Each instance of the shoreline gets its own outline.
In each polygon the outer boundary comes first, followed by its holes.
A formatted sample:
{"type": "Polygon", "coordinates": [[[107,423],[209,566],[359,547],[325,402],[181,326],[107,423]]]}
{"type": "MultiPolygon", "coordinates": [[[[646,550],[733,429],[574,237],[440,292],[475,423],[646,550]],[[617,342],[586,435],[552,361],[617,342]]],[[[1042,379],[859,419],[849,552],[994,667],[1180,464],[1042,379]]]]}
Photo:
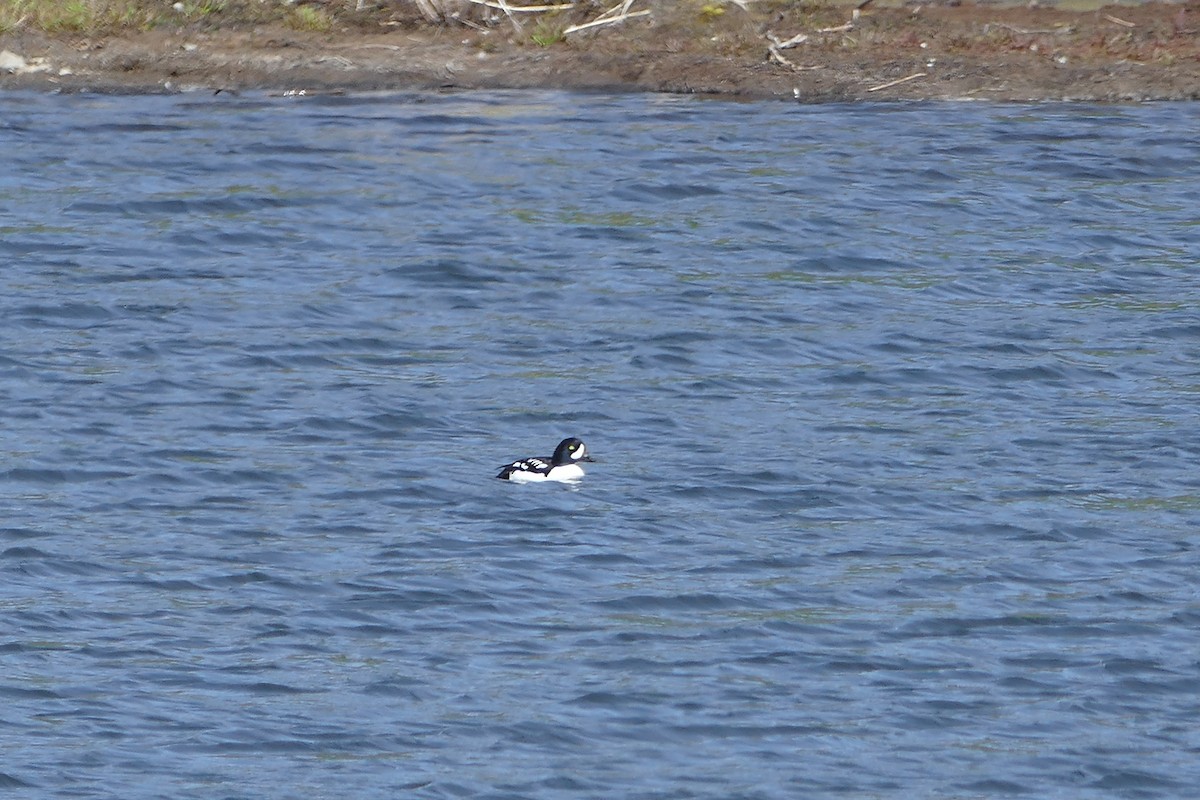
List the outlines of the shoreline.
{"type": "Polygon", "coordinates": [[[694,6],[659,2],[642,17],[536,43],[525,26],[499,18],[490,27],[413,19],[323,31],[299,30],[274,22],[252,25],[175,25],[144,31],[50,33],[19,28],[0,35],[0,88],[66,92],[148,93],[196,90],[302,92],[455,89],[555,89],[597,91],[687,93],[734,99],[783,99],[816,102],[912,100],[1072,101],[1121,102],[1200,99],[1200,3],[1154,3],[1074,11],[1052,8],[962,5],[866,8],[860,13],[846,6],[731,7],[710,19],[698,17],[694,6]]]}

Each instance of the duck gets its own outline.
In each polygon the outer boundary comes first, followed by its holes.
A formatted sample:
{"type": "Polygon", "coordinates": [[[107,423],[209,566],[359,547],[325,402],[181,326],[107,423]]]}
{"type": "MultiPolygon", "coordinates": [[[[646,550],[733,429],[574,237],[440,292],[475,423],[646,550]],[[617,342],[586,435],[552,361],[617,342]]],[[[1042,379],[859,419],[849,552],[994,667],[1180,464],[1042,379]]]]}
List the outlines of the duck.
{"type": "Polygon", "coordinates": [[[518,483],[525,483],[549,481],[562,482],[578,482],[585,474],[580,462],[593,462],[583,441],[572,436],[561,441],[551,457],[531,457],[514,461],[502,467],[497,478],[518,483]]]}

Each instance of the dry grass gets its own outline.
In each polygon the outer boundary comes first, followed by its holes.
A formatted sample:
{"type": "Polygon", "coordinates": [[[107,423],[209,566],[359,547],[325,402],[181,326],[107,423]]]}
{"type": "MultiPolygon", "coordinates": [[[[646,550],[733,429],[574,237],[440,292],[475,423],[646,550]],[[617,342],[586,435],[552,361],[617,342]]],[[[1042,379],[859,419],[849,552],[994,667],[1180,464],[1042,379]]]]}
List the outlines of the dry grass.
{"type": "Polygon", "coordinates": [[[294,7],[287,21],[290,26],[298,30],[314,32],[327,32],[333,29],[336,20],[331,14],[323,9],[315,6],[306,5],[294,7]]]}
{"type": "Polygon", "coordinates": [[[204,27],[223,26],[239,28],[271,22],[277,22],[300,30],[326,31],[343,21],[351,24],[358,19],[378,19],[396,7],[412,4],[412,0],[397,0],[370,4],[359,12],[357,0],[317,0],[305,3],[285,2],[281,0],[123,0],[0,0],[0,33],[29,29],[50,33],[71,32],[98,35],[150,29],[168,25],[188,25],[204,27]]]}
{"type": "Polygon", "coordinates": [[[0,5],[0,32],[7,32],[22,27],[28,27],[52,33],[65,31],[106,32],[121,29],[142,28],[152,24],[161,13],[162,5],[155,6],[142,0],[9,0],[0,5]]]}

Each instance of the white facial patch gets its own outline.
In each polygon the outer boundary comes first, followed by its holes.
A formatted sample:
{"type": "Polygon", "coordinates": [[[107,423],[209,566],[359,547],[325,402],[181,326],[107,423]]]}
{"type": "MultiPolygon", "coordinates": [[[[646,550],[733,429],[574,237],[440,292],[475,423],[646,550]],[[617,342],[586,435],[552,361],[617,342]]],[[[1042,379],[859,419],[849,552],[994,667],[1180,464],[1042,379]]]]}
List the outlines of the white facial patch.
{"type": "Polygon", "coordinates": [[[576,460],[580,459],[586,456],[586,446],[581,443],[570,454],[571,459],[576,460]]]}

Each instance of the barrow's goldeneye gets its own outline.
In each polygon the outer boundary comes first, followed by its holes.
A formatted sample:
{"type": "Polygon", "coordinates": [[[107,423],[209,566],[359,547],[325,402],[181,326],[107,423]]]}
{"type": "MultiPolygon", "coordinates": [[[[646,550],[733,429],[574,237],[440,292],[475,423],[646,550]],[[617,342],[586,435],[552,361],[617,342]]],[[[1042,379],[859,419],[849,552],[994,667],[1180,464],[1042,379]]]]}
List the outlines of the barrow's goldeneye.
{"type": "Polygon", "coordinates": [[[517,482],[532,482],[549,481],[572,482],[578,481],[585,474],[579,462],[592,462],[585,445],[580,439],[571,437],[563,440],[550,458],[528,458],[515,461],[501,468],[497,478],[517,482]]]}

